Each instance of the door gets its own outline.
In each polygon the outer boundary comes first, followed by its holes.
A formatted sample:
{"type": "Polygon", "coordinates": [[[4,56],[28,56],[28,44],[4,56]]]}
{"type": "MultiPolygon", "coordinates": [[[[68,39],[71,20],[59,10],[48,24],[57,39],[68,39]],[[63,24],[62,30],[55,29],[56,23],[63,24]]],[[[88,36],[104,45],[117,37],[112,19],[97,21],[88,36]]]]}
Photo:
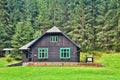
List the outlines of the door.
{"type": "Polygon", "coordinates": [[[32,60],[32,55],[33,54],[29,53],[28,61],[31,62],[32,60]]]}

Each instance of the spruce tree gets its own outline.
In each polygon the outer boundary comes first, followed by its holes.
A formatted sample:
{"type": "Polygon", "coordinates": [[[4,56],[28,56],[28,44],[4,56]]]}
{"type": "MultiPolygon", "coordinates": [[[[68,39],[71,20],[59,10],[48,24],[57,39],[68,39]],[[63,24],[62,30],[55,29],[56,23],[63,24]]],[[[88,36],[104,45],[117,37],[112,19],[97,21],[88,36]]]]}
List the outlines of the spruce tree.
{"type": "Polygon", "coordinates": [[[16,30],[14,35],[13,35],[11,43],[12,43],[13,48],[17,49],[21,47],[26,44],[33,39],[33,35],[34,31],[30,23],[31,22],[25,21],[23,22],[18,22],[16,25],[16,30]]]}

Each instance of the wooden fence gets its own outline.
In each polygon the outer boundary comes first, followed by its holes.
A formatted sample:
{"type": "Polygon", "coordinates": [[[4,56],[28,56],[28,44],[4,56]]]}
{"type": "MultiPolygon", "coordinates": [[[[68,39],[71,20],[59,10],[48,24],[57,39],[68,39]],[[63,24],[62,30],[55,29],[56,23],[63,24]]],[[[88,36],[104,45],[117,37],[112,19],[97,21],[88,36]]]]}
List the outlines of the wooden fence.
{"type": "Polygon", "coordinates": [[[99,67],[103,67],[103,65],[99,63],[89,63],[75,62],[29,62],[27,63],[23,63],[24,66],[74,66],[72,67],[77,66],[88,66],[99,67]]]}

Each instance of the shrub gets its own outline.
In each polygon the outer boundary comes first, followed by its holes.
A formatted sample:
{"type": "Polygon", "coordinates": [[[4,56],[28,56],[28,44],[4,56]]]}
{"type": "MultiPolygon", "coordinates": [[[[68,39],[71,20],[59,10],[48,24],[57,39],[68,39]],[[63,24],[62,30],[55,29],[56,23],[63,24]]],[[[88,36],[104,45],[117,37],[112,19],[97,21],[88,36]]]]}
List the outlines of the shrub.
{"type": "Polygon", "coordinates": [[[92,51],[88,54],[92,54],[93,56],[100,57],[102,56],[102,53],[94,51],[92,51]]]}
{"type": "Polygon", "coordinates": [[[11,55],[7,55],[6,57],[6,61],[9,63],[10,61],[11,63],[13,59],[9,56],[11,55]]]}
{"type": "Polygon", "coordinates": [[[86,62],[86,53],[82,52],[80,54],[80,62],[86,62]]]}
{"type": "Polygon", "coordinates": [[[22,59],[21,56],[15,56],[15,60],[21,60],[22,59]]]}

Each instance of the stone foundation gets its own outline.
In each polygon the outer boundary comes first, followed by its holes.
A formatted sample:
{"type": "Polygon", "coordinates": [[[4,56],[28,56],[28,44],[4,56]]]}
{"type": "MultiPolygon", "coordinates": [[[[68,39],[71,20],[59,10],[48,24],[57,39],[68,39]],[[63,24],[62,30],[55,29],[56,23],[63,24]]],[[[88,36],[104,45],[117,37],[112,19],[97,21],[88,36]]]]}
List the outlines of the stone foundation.
{"type": "Polygon", "coordinates": [[[23,63],[23,66],[74,66],[72,67],[77,66],[89,66],[98,67],[102,67],[103,65],[99,63],[88,63],[74,62],[29,62],[27,63],[23,63]]]}

